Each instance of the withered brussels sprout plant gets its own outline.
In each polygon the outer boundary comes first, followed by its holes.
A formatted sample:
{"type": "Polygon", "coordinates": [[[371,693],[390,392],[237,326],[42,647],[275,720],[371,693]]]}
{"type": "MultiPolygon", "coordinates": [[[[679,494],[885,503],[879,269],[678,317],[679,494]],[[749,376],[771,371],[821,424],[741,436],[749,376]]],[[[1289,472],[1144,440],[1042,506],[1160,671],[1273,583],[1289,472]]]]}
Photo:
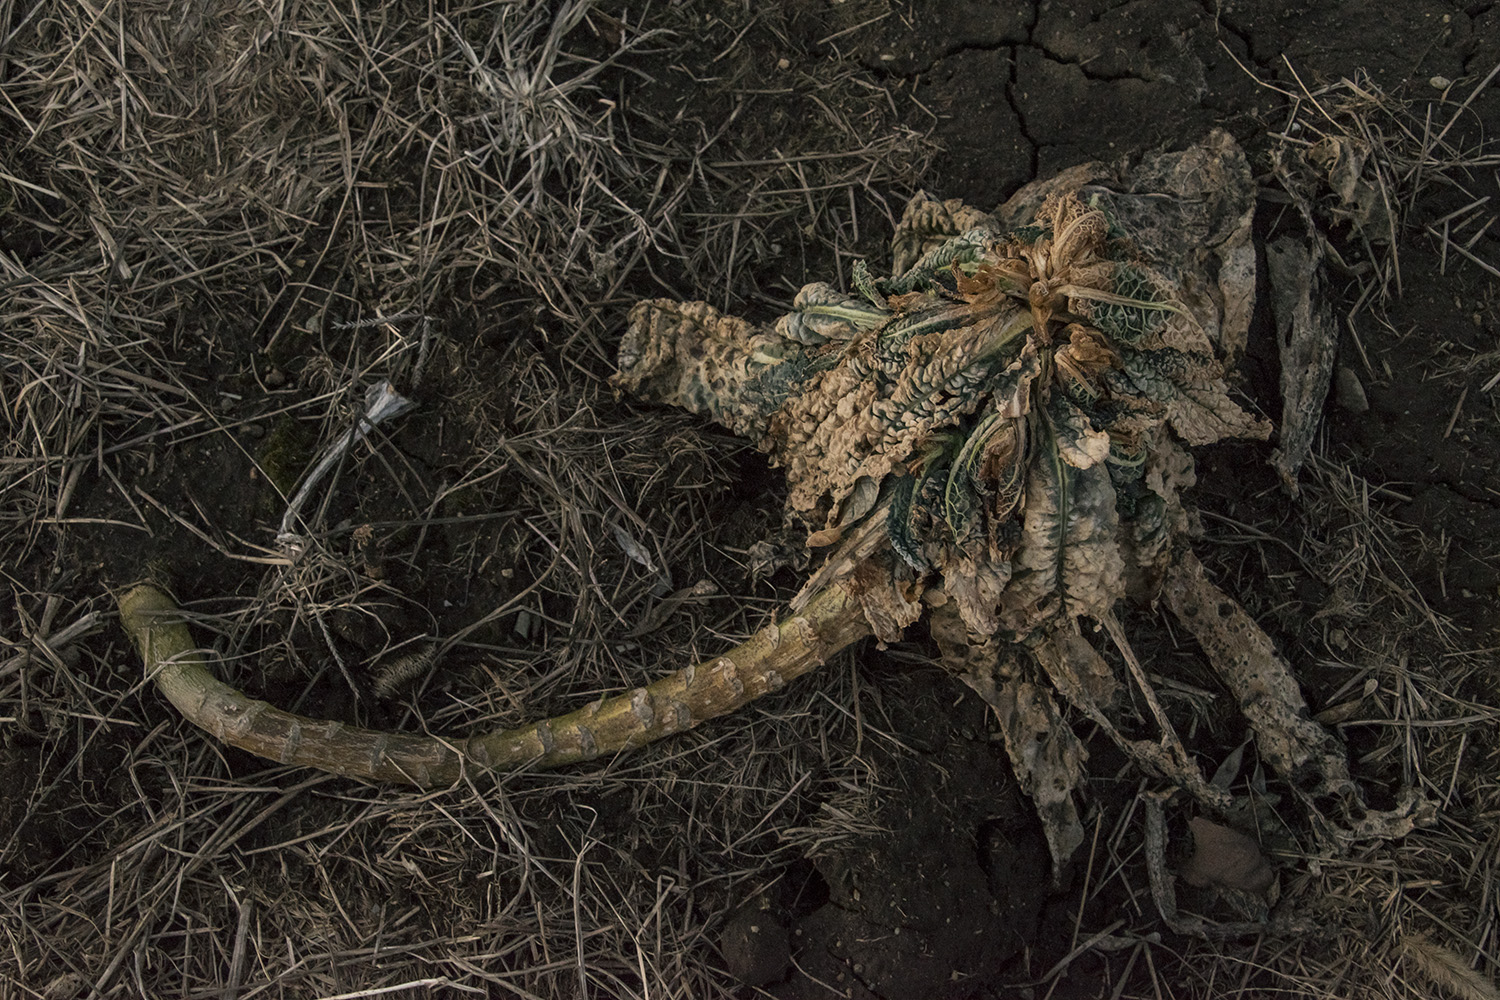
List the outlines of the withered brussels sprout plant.
{"type": "Polygon", "coordinates": [[[1242,348],[1254,299],[1253,183],[1243,154],[1227,135],[1219,134],[1184,152],[1151,157],[1129,170],[1089,164],[1024,189],[993,214],[917,196],[895,234],[892,277],[857,266],[847,293],[821,281],[802,288],[789,314],[767,327],[722,314],[706,303],[643,302],[634,309],[620,350],[617,386],[639,398],[703,414],[756,443],[787,476],[787,513],[824,557],[785,616],[736,649],[630,692],[527,727],[458,741],[373,732],[292,716],[214,680],[164,595],[148,585],[122,598],[122,617],[164,693],[191,720],[232,744],[280,761],[427,786],[454,781],[463,767],[555,766],[620,752],[724,714],[814,668],[835,651],[867,635],[893,642],[924,614],[945,662],[994,708],[1017,776],[1036,804],[1056,863],[1068,858],[1084,838],[1073,795],[1086,778],[1085,752],[1064,718],[1063,702],[1099,726],[1149,772],[1178,785],[1215,814],[1231,807],[1228,792],[1206,780],[1172,728],[1115,612],[1121,601],[1163,602],[1199,642],[1255,731],[1261,756],[1342,836],[1391,835],[1409,828],[1414,802],[1389,815],[1364,810],[1337,741],[1312,721],[1286,661],[1236,602],[1207,579],[1188,542],[1191,519],[1181,495],[1195,475],[1189,448],[1232,438],[1265,438],[1272,428],[1231,399],[1223,368],[1242,348]],[[1159,731],[1154,739],[1128,739],[1112,721],[1125,685],[1136,686],[1159,731]],[[1101,649],[1113,644],[1127,676],[1117,676],[1101,649]]]}

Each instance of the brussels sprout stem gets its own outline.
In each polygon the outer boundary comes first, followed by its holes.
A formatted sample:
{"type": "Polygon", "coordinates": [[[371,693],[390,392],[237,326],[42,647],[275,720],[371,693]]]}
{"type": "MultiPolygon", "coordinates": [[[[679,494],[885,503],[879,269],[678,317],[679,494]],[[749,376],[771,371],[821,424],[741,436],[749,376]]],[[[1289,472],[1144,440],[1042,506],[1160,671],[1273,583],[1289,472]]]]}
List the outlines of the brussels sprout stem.
{"type": "Polygon", "coordinates": [[[467,768],[504,771],[553,768],[615,754],[691,728],[702,722],[730,712],[812,670],[840,650],[871,633],[858,599],[836,582],[783,623],[769,625],[728,653],[676,671],[644,687],[594,702],[569,714],[516,728],[463,739],[377,731],[293,714],[251,697],[216,678],[211,671],[212,653],[196,645],[175,601],[149,583],[136,586],[118,599],[121,624],[143,658],[145,674],[186,719],[228,744],[282,764],[312,767],[342,775],[428,787],[452,785],[467,768]]]}

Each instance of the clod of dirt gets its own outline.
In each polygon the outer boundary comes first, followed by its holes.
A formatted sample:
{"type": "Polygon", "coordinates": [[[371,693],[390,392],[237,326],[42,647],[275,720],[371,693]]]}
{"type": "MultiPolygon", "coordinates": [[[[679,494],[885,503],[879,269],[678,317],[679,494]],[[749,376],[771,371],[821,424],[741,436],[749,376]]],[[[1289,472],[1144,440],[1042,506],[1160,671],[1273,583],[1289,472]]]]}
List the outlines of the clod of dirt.
{"type": "Polygon", "coordinates": [[[1201,888],[1212,886],[1223,889],[1235,889],[1253,893],[1263,893],[1275,882],[1275,871],[1252,839],[1241,832],[1196,816],[1189,824],[1195,843],[1194,853],[1182,867],[1180,876],[1190,885],[1201,888]]]}
{"type": "Polygon", "coordinates": [[[742,907],[729,917],[721,933],[720,950],[728,970],[735,979],[748,986],[763,986],[784,979],[792,963],[788,930],[777,916],[757,900],[742,907]]]}

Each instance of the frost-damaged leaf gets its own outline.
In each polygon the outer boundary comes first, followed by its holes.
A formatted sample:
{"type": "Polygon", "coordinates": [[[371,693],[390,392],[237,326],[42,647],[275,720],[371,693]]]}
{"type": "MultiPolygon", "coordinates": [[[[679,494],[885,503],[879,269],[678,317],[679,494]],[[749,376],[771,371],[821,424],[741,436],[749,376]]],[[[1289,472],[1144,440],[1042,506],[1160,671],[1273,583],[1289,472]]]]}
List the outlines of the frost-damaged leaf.
{"type": "Polygon", "coordinates": [[[683,303],[654,299],[633,307],[619,353],[619,372],[613,379],[615,386],[640,397],[708,416],[737,434],[757,439],[764,437],[770,416],[828,365],[806,351],[803,346],[735,317],[723,315],[707,303],[683,303]]]}
{"type": "Polygon", "coordinates": [[[952,605],[943,603],[934,608],[929,626],[946,664],[994,711],[1011,764],[1022,790],[1033,799],[1054,863],[1054,879],[1082,841],[1084,836],[1073,793],[1083,785],[1086,752],[1059,712],[1046,688],[1020,679],[1015,661],[1009,657],[1010,647],[990,637],[971,633],[952,605]]]}
{"type": "Polygon", "coordinates": [[[1191,455],[1166,433],[1153,429],[1142,444],[1143,459],[1110,465],[1121,514],[1121,551],[1126,565],[1126,590],[1132,594],[1157,594],[1162,576],[1171,560],[1173,539],[1185,537],[1189,529],[1189,519],[1181,499],[1181,492],[1195,483],[1195,471],[1191,455]]]}
{"type": "MultiPolygon", "coordinates": [[[[1095,724],[1122,750],[1150,773],[1169,780],[1211,808],[1223,810],[1231,804],[1231,796],[1206,782],[1196,764],[1188,755],[1171,724],[1157,711],[1157,717],[1163,728],[1160,740],[1130,739],[1120,732],[1107,713],[1108,700],[1114,696],[1113,674],[1096,649],[1080,635],[1063,630],[1055,630],[1030,646],[1032,653],[1056,690],[1095,724]]],[[[1154,697],[1151,692],[1145,691],[1149,701],[1154,697]]]]}
{"type": "Polygon", "coordinates": [[[1119,694],[1120,685],[1113,671],[1089,642],[1079,634],[1065,631],[1055,633],[1036,646],[1037,657],[1053,684],[1064,697],[1092,717],[1104,717],[1106,711],[1112,708],[1119,694]]]}
{"type": "Polygon", "coordinates": [[[846,586],[857,599],[875,637],[883,643],[900,641],[906,627],[918,620],[922,612],[922,604],[908,595],[909,580],[904,583],[888,567],[874,559],[860,564],[846,581],[846,586]]]}
{"type": "Polygon", "coordinates": [[[847,530],[859,524],[874,508],[879,498],[881,482],[872,477],[864,476],[856,480],[850,493],[843,503],[838,515],[838,523],[831,527],[815,532],[807,538],[808,548],[822,548],[840,541],[847,530]]]}
{"type": "Polygon", "coordinates": [[[944,577],[943,591],[953,602],[964,622],[980,634],[992,635],[1001,627],[996,611],[1010,578],[1010,563],[960,557],[949,563],[944,577]]]}
{"type": "Polygon", "coordinates": [[[1307,705],[1294,675],[1268,636],[1235,601],[1207,579],[1203,566],[1189,549],[1178,555],[1168,574],[1163,594],[1170,611],[1191,630],[1251,724],[1261,756],[1308,799],[1331,797],[1345,810],[1330,831],[1339,840],[1400,837],[1432,820],[1436,808],[1408,789],[1397,795],[1398,807],[1387,812],[1365,809],[1359,788],[1350,778],[1345,752],[1332,735],[1309,717],[1307,705]]]}
{"type": "Polygon", "coordinates": [[[1270,423],[1246,412],[1229,397],[1221,365],[1209,355],[1186,352],[1170,348],[1123,353],[1123,373],[1141,394],[1164,407],[1167,421],[1189,446],[1198,446],[1232,438],[1263,439],[1270,434],[1270,423]]]}
{"type": "Polygon", "coordinates": [[[907,272],[924,255],[940,246],[952,238],[974,229],[994,226],[993,216],[970,207],[960,199],[936,200],[923,191],[919,191],[908,203],[892,240],[893,270],[899,274],[907,272]]]}
{"type": "Polygon", "coordinates": [[[1047,687],[1012,677],[999,683],[990,701],[1000,725],[1008,755],[1019,782],[1036,807],[1054,863],[1055,878],[1085,837],[1072,793],[1084,783],[1087,752],[1062,717],[1047,687]]]}
{"type": "Polygon", "coordinates": [[[823,281],[805,285],[795,297],[792,312],[777,321],[776,330],[781,337],[807,345],[818,346],[830,340],[850,340],[860,332],[880,325],[889,318],[890,311],[876,306],[863,297],[838,291],[823,281]]]}
{"type": "Polygon", "coordinates": [[[1069,465],[1079,470],[1091,468],[1108,458],[1111,444],[1109,434],[1092,426],[1088,416],[1074,404],[1055,394],[1048,404],[1046,412],[1052,426],[1054,443],[1060,458],[1069,465]]]}
{"type": "MultiPolygon", "coordinates": [[[[1094,615],[1112,606],[1123,594],[1123,563],[1117,538],[1119,520],[1109,472],[1103,463],[1080,469],[1066,463],[1056,447],[1044,446],[1028,477],[1022,537],[1010,583],[1000,600],[1008,626],[1026,632],[1052,615],[1094,615]]],[[[1040,436],[1052,443],[1050,431],[1040,436]]]]}
{"type": "Polygon", "coordinates": [[[1291,779],[1315,796],[1341,792],[1350,782],[1343,750],[1326,730],[1311,720],[1300,686],[1268,637],[1236,602],[1206,578],[1202,565],[1190,551],[1182,552],[1169,571],[1163,593],[1170,611],[1190,629],[1236,698],[1256,734],[1261,756],[1279,773],[1291,779]]]}

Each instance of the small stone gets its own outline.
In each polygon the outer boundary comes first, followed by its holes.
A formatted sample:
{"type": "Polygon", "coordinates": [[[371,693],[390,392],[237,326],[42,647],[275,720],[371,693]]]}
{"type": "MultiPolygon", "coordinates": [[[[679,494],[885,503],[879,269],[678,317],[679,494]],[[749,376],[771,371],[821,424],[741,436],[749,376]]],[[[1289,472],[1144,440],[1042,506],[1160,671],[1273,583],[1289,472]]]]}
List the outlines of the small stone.
{"type": "Polygon", "coordinates": [[[1435,75],[1428,81],[1431,87],[1440,91],[1446,91],[1452,84],[1452,80],[1440,75],[1435,75]]]}
{"type": "Polygon", "coordinates": [[[1254,893],[1265,893],[1275,881],[1276,874],[1255,841],[1239,831],[1212,822],[1202,817],[1195,817],[1189,823],[1195,846],[1194,853],[1183,866],[1180,873],[1184,881],[1196,887],[1214,886],[1254,893]]]}
{"type": "Polygon", "coordinates": [[[265,436],[266,430],[261,424],[255,423],[247,423],[242,428],[242,433],[246,438],[253,439],[259,439],[265,436]]]}
{"type": "Polygon", "coordinates": [[[1338,366],[1335,377],[1335,400],[1343,409],[1355,414],[1364,414],[1370,410],[1370,404],[1361,381],[1353,369],[1347,366],[1338,366]]]}

